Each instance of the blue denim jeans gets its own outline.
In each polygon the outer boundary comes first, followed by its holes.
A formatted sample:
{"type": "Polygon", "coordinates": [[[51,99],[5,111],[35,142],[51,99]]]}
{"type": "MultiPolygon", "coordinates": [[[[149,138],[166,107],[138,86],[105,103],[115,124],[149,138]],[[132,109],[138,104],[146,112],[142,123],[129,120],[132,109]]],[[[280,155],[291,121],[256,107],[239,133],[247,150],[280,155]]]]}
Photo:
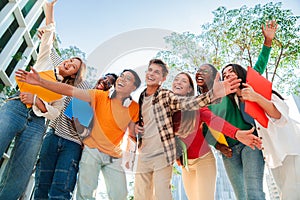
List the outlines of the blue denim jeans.
{"type": "Polygon", "coordinates": [[[223,155],[223,160],[226,171],[232,186],[237,199],[240,200],[265,200],[265,195],[263,191],[264,162],[263,156],[261,151],[257,149],[253,150],[249,147],[241,143],[239,143],[232,147],[231,146],[233,154],[232,158],[227,158],[223,155]]]}
{"type": "Polygon", "coordinates": [[[0,187],[0,199],[8,199],[13,200],[18,199],[25,190],[30,177],[31,176],[42,141],[45,128],[45,119],[42,117],[38,117],[33,113],[32,109],[28,109],[20,100],[10,100],[0,108],[0,157],[4,153],[13,139],[15,138],[15,143],[8,162],[1,178],[0,187]]]}
{"type": "Polygon", "coordinates": [[[85,146],[83,150],[82,156],[79,167],[80,167],[78,178],[77,187],[76,200],[95,200],[98,182],[98,177],[101,169],[104,179],[109,200],[127,200],[127,187],[126,176],[121,164],[122,159],[120,158],[115,159],[104,153],[99,151],[98,149],[92,148],[85,146]]]}
{"type": "Polygon", "coordinates": [[[82,149],[81,145],[71,141],[63,138],[54,134],[54,128],[49,128],[43,142],[37,167],[35,179],[35,188],[34,197],[36,200],[47,199],[70,199],[76,183],[79,161],[81,157],[82,149]]]}

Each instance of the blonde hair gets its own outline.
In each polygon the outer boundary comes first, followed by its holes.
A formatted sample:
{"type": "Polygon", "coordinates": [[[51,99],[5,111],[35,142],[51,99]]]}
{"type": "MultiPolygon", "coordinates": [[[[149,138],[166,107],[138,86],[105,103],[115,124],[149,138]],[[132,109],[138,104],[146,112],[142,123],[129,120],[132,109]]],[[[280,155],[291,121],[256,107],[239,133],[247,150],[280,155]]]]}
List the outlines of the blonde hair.
{"type": "Polygon", "coordinates": [[[76,86],[81,83],[84,79],[86,71],[86,65],[81,58],[77,57],[73,57],[73,59],[76,59],[80,61],[80,63],[81,63],[79,68],[75,75],[77,76],[74,77],[70,76],[64,77],[63,81],[61,82],[74,86],[76,86]]]}

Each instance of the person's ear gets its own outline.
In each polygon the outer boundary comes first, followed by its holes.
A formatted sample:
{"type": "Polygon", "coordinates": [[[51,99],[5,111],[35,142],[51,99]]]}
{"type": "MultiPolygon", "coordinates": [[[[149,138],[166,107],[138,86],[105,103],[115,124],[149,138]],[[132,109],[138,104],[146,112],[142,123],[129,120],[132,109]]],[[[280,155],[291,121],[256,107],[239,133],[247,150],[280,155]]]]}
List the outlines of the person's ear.
{"type": "Polygon", "coordinates": [[[188,93],[189,95],[192,91],[192,87],[190,85],[189,87],[188,93]]]}
{"type": "Polygon", "coordinates": [[[137,88],[134,84],[134,88],[133,90],[134,92],[137,88]]]}

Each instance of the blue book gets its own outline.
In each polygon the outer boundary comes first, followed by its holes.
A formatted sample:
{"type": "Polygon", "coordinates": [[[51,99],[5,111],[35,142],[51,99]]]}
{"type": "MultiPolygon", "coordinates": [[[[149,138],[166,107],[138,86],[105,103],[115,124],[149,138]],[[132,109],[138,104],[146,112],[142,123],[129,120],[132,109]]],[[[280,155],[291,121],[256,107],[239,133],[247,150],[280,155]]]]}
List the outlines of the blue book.
{"type": "Polygon", "coordinates": [[[89,103],[76,98],[72,98],[69,104],[65,110],[64,113],[68,118],[72,119],[72,116],[75,120],[77,117],[80,123],[80,124],[88,128],[93,118],[93,110],[89,103]]]}

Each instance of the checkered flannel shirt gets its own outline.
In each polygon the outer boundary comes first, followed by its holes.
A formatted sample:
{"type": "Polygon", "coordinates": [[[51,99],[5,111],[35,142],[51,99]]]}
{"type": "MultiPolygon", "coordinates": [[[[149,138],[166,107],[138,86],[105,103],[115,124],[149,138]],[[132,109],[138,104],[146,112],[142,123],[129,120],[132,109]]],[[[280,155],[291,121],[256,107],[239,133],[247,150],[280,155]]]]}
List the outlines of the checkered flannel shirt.
{"type": "MultiPolygon", "coordinates": [[[[165,89],[159,88],[155,93],[153,97],[152,104],[156,122],[158,130],[160,134],[167,160],[170,165],[172,165],[176,158],[175,134],[173,130],[173,125],[172,116],[176,111],[181,110],[197,110],[202,107],[206,106],[212,103],[211,100],[213,96],[212,92],[210,91],[204,94],[198,96],[188,97],[184,97],[176,96],[172,91],[165,89]]],[[[146,92],[146,88],[141,94],[140,99],[144,97],[146,92]]],[[[143,100],[138,101],[143,103],[143,100]]]]}

